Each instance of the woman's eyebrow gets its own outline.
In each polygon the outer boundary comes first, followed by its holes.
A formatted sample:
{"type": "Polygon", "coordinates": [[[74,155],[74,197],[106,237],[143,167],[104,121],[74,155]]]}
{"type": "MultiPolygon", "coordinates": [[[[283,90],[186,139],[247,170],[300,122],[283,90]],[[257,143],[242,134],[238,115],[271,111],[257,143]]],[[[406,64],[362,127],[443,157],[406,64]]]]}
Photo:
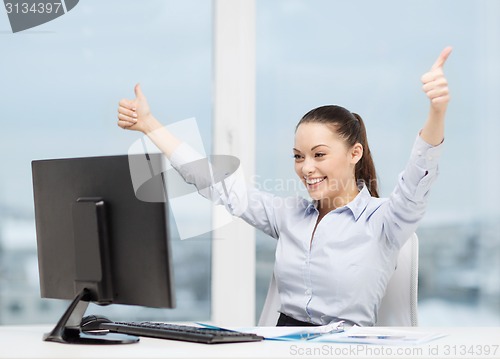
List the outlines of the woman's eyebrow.
{"type": "MultiPolygon", "coordinates": [[[[311,152],[312,151],[318,147],[324,146],[329,148],[331,147],[325,144],[319,144],[314,146],[311,148],[311,152]]],[[[293,148],[293,151],[300,152],[301,152],[301,151],[295,148],[293,148]]]]}
{"type": "Polygon", "coordinates": [[[323,146],[330,148],[328,145],[324,144],[319,144],[317,145],[312,147],[311,150],[312,151],[318,147],[323,146]]]}

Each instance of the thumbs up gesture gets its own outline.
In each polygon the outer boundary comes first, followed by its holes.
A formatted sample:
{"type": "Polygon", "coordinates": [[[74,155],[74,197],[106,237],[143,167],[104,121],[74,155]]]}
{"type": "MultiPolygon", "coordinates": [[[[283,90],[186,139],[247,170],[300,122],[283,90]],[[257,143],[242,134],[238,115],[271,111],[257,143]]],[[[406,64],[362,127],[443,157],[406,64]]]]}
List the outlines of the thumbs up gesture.
{"type": "Polygon", "coordinates": [[[146,97],[145,97],[139,84],[137,84],[134,89],[135,95],[136,96],[134,100],[126,99],[120,100],[118,110],[118,126],[124,129],[127,129],[139,131],[146,133],[154,129],[152,127],[156,121],[152,115],[146,97]]]}
{"type": "Polygon", "coordinates": [[[430,100],[432,110],[439,112],[444,112],[446,109],[450,98],[448,86],[448,83],[444,75],[443,68],[446,61],[452,50],[452,47],[445,47],[431,68],[429,72],[425,73],[421,78],[423,85],[422,89],[430,100]]]}

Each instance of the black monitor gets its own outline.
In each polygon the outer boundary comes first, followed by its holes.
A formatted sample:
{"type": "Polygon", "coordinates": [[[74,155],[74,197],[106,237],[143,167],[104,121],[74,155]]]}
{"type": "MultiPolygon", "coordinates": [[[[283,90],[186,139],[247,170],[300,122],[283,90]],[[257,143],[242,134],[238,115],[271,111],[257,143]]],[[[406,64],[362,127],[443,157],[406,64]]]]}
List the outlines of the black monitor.
{"type": "MultiPolygon", "coordinates": [[[[43,298],[69,299],[73,301],[52,332],[44,340],[63,342],[95,342],[106,337],[81,334],[80,322],[90,301],[99,304],[123,304],[167,308],[175,307],[171,254],[169,237],[163,155],[159,154],[147,154],[41,160],[32,161],[32,167],[36,228],[41,294],[43,298]]],[[[110,343],[116,342],[115,338],[108,338],[110,343]]]]}

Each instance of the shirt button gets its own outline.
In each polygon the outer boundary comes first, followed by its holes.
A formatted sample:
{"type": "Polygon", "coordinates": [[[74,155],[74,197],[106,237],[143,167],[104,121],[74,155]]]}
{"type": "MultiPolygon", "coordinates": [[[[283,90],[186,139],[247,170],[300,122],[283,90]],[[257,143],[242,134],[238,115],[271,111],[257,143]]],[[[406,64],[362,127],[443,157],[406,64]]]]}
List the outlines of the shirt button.
{"type": "Polygon", "coordinates": [[[420,150],[418,150],[417,153],[418,156],[421,156],[422,155],[422,151],[420,150]]]}
{"type": "Polygon", "coordinates": [[[429,155],[428,157],[427,155],[427,159],[430,161],[433,160],[433,156],[429,155]]]}
{"type": "Polygon", "coordinates": [[[305,294],[309,296],[309,295],[313,294],[312,293],[311,289],[307,289],[305,292],[305,294]]]}

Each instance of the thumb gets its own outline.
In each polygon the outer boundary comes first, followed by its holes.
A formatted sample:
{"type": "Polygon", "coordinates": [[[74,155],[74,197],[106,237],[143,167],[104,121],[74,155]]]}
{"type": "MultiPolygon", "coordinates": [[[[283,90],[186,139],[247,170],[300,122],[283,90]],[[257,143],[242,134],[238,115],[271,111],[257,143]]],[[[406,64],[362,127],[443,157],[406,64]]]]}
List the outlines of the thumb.
{"type": "Polygon", "coordinates": [[[145,97],[143,93],[139,83],[137,83],[134,89],[135,94],[137,98],[143,98],[145,97]]]}
{"type": "Polygon", "coordinates": [[[431,70],[434,70],[440,67],[443,67],[448,57],[452,51],[452,47],[450,46],[449,46],[442,50],[442,51],[438,58],[432,66],[431,70]]]}

